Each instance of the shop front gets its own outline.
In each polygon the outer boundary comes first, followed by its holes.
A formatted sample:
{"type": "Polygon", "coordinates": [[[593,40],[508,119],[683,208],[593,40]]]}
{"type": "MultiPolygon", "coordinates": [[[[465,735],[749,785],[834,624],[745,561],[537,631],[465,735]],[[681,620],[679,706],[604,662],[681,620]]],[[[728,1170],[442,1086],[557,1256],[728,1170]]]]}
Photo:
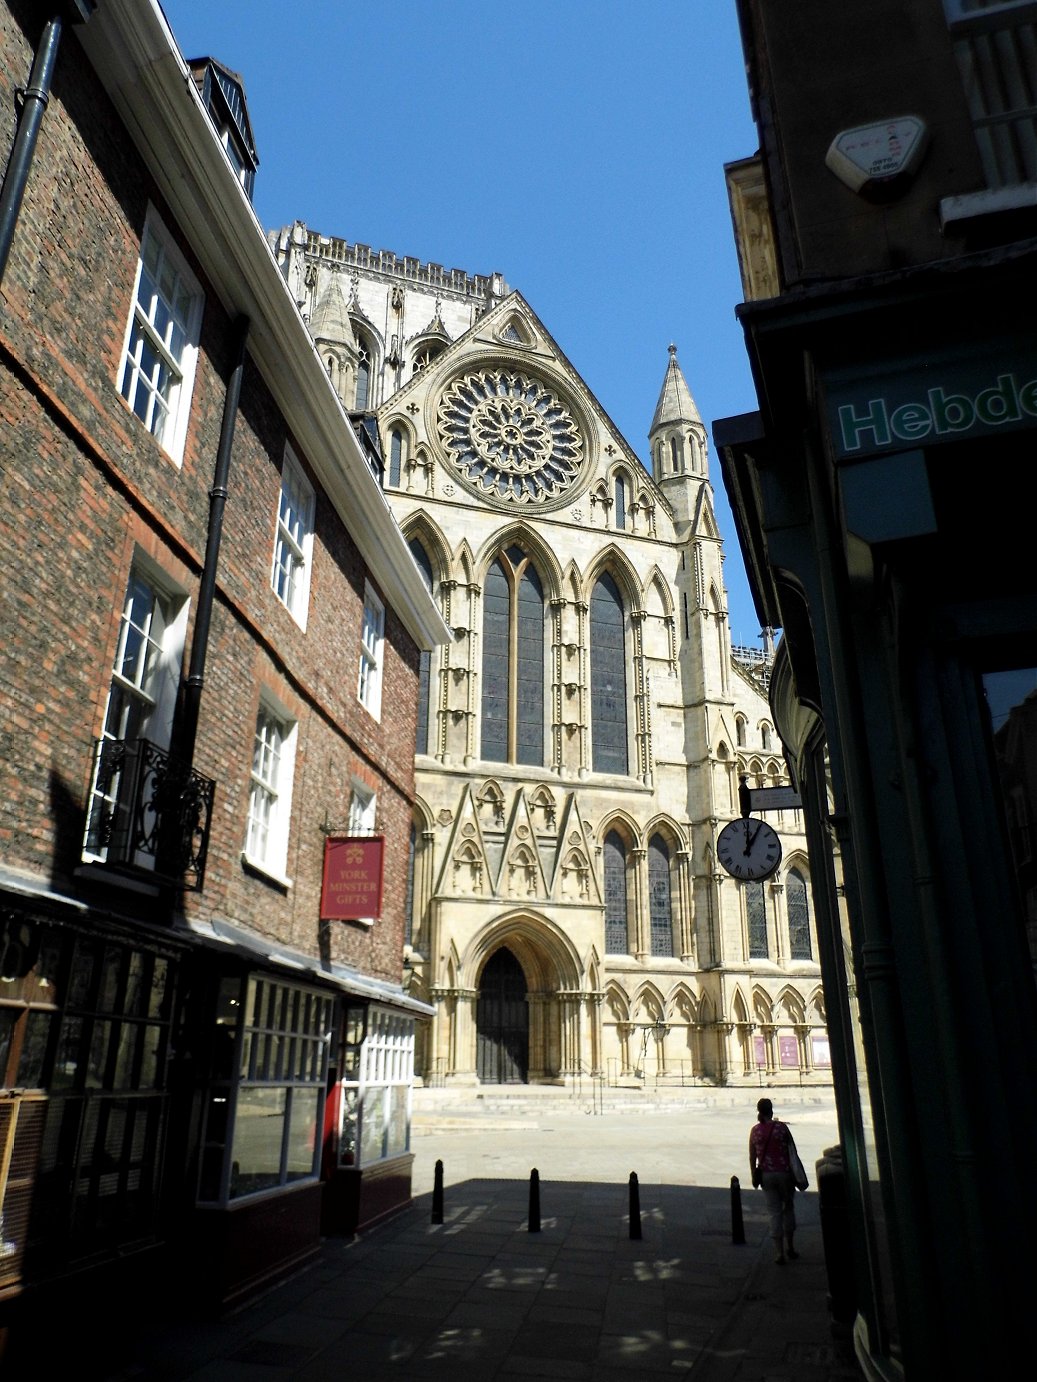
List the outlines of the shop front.
{"type": "Polygon", "coordinates": [[[1037,1126],[1029,1095],[1037,1065],[1034,833],[1037,744],[1037,586],[1029,493],[1037,420],[1037,356],[1019,310],[1020,263],[991,254],[950,271],[895,275],[852,290],[811,288],[740,308],[760,380],[762,412],[717,423],[715,434],[762,621],[785,630],[771,689],[772,707],[804,804],[850,1215],[859,1356],[873,1375],[922,1374],[941,1358],[971,1376],[993,1336],[1009,1337],[1029,1308],[1013,1254],[1037,1229],[1025,1173],[1037,1126]]]}

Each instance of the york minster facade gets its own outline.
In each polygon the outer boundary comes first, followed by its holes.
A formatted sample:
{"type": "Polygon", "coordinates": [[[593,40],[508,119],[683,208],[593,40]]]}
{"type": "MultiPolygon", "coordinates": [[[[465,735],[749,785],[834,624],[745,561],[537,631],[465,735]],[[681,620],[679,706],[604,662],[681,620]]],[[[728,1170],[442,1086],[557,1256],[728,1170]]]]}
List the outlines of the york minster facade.
{"type": "Polygon", "coordinates": [[[704,429],[672,345],[649,434],[651,470],[642,464],[526,301],[497,275],[475,276],[316,234],[297,222],[269,238],[343,404],[381,448],[384,491],[454,638],[422,662],[406,969],[412,994],[434,1005],[416,1074],[433,1083],[562,1082],[593,1073],[622,1082],[829,1080],[828,1047],[800,812],[790,809],[768,817],[783,841],[781,869],[767,882],[735,882],[714,856],[717,833],[738,814],[738,784],[775,785],[788,781],[767,702],[768,650],[732,649],[704,429]]]}

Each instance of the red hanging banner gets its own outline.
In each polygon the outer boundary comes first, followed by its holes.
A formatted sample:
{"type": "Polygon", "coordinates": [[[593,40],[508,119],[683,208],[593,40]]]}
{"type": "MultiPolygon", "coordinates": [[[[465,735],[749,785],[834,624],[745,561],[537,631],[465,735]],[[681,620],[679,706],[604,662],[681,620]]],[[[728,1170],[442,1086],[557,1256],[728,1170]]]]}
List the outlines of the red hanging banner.
{"type": "Polygon", "coordinates": [[[324,866],[320,918],[326,920],[341,920],[377,918],[381,916],[383,872],[384,836],[328,837],[325,842],[324,866]]]}

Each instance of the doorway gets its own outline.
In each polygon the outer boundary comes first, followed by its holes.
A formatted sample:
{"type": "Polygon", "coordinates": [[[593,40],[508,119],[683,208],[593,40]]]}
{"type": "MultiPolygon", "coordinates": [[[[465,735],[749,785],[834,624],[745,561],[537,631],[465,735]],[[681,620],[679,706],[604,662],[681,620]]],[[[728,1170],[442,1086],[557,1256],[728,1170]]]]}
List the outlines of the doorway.
{"type": "Polygon", "coordinates": [[[526,980],[522,967],[509,949],[502,947],[487,962],[481,977],[477,1010],[477,1073],[482,1083],[525,1083],[528,1077],[529,1021],[526,980]]]}

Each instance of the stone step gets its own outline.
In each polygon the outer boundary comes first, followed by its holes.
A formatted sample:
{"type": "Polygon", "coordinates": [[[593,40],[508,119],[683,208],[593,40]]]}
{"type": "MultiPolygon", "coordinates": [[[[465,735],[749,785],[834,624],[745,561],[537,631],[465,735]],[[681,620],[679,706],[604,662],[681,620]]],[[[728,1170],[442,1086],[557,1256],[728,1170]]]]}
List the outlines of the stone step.
{"type": "MultiPolygon", "coordinates": [[[[476,1120],[483,1129],[489,1119],[502,1128],[525,1126],[530,1118],[568,1113],[643,1113],[649,1111],[673,1111],[683,1108],[711,1109],[720,1108],[754,1109],[761,1092],[757,1086],[726,1087],[706,1086],[688,1087],[594,1086],[585,1078],[581,1085],[449,1086],[445,1088],[416,1088],[413,1093],[412,1119],[415,1129],[471,1126],[476,1120]]],[[[830,1085],[777,1087],[782,1107],[828,1106],[834,1094],[830,1085]]]]}

